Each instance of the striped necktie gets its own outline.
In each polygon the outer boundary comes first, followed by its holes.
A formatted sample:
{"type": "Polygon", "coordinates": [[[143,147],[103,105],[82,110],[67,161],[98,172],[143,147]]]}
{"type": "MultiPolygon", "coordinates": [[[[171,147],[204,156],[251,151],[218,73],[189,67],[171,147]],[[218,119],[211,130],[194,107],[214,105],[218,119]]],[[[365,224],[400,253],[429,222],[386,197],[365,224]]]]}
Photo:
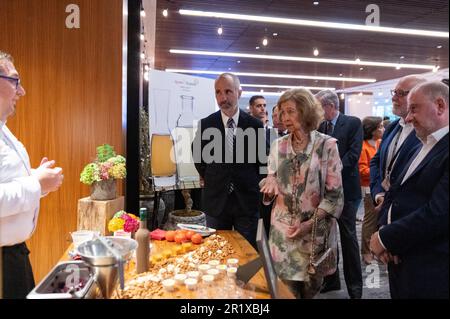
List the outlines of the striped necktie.
{"type": "MultiPolygon", "coordinates": [[[[234,153],[235,137],[234,132],[235,126],[236,128],[233,118],[230,118],[227,123],[227,135],[226,133],[228,151],[232,154],[234,153]]],[[[232,181],[228,186],[228,193],[231,194],[234,190],[234,185],[232,181]]]]}

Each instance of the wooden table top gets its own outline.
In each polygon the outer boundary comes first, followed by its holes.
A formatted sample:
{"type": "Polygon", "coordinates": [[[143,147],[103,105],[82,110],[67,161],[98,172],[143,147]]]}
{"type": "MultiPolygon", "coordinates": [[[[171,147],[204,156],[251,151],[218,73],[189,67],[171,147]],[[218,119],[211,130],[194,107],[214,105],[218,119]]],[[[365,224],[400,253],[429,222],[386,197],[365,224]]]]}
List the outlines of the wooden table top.
{"type": "MultiPolygon", "coordinates": [[[[204,298],[213,299],[238,299],[242,298],[269,299],[271,298],[265,277],[263,268],[241,289],[238,289],[236,294],[227,294],[223,287],[229,282],[226,276],[218,281],[215,281],[213,287],[206,287],[199,279],[199,285],[197,290],[193,291],[188,290],[185,286],[177,286],[176,290],[172,292],[168,292],[163,290],[161,295],[155,296],[155,298],[168,299],[200,299],[204,298]]],[[[254,248],[236,231],[217,231],[217,235],[219,235],[226,239],[234,248],[235,254],[228,258],[239,258],[239,265],[243,265],[257,258],[258,254],[254,248]]],[[[164,251],[171,249],[178,244],[172,242],[152,240],[152,244],[151,255],[160,254],[164,251]]],[[[279,280],[278,283],[278,293],[281,299],[293,299],[294,297],[287,287],[279,280]]],[[[132,260],[127,265],[125,271],[125,280],[127,281],[131,276],[135,275],[135,266],[132,260]]],[[[68,253],[73,248],[72,244],[62,257],[60,261],[65,261],[70,260],[68,253]]]]}

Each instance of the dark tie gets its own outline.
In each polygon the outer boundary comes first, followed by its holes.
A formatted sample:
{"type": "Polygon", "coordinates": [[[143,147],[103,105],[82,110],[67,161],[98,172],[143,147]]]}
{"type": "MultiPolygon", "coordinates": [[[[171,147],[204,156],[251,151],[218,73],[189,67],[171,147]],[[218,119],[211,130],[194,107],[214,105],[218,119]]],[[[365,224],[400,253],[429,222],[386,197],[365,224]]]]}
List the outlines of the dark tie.
{"type": "MultiPolygon", "coordinates": [[[[227,123],[227,129],[228,129],[226,134],[227,138],[227,144],[228,150],[232,155],[234,151],[235,138],[234,131],[235,127],[235,123],[233,119],[231,118],[230,118],[227,123]]],[[[228,193],[231,194],[234,190],[234,186],[232,182],[230,182],[230,183],[228,186],[228,193]]]]}
{"type": "Polygon", "coordinates": [[[334,126],[332,122],[331,121],[327,121],[326,124],[326,130],[325,134],[329,135],[330,137],[333,134],[334,126]]]}

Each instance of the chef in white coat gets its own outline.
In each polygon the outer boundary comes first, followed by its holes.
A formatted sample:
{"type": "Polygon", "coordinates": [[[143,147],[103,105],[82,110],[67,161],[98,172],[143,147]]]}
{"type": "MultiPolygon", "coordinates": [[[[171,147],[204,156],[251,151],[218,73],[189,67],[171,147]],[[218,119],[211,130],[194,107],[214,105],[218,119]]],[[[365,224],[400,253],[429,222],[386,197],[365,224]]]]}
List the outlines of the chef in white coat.
{"type": "Polygon", "coordinates": [[[14,114],[17,101],[26,93],[20,82],[20,78],[10,55],[0,51],[0,239],[1,261],[0,270],[2,289],[0,296],[9,299],[23,299],[34,287],[34,280],[31,265],[29,259],[29,252],[25,243],[32,235],[36,228],[39,211],[40,198],[58,189],[61,185],[63,180],[62,169],[55,166],[55,161],[50,161],[46,158],[42,159],[40,166],[36,169],[31,169],[28,155],[24,147],[13,135],[6,125],[7,119],[14,114]]]}

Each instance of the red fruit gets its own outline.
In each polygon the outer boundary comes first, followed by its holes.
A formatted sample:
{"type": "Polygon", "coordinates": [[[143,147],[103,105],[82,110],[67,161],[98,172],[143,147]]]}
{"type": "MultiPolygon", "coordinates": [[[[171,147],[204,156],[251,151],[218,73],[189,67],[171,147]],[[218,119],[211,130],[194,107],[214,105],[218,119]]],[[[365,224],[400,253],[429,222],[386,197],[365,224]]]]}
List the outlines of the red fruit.
{"type": "Polygon", "coordinates": [[[176,232],[174,231],[167,231],[165,235],[167,241],[172,242],[175,240],[176,232]]]}
{"type": "Polygon", "coordinates": [[[201,235],[196,233],[197,234],[194,234],[191,238],[192,243],[197,244],[201,244],[203,240],[203,239],[201,235]]]}
{"type": "Polygon", "coordinates": [[[191,237],[195,234],[197,233],[193,231],[187,231],[185,235],[187,240],[191,240],[191,237]]]}
{"type": "Polygon", "coordinates": [[[175,235],[175,242],[180,244],[184,242],[185,240],[186,242],[186,236],[182,233],[178,233],[180,234],[175,235]]]}

